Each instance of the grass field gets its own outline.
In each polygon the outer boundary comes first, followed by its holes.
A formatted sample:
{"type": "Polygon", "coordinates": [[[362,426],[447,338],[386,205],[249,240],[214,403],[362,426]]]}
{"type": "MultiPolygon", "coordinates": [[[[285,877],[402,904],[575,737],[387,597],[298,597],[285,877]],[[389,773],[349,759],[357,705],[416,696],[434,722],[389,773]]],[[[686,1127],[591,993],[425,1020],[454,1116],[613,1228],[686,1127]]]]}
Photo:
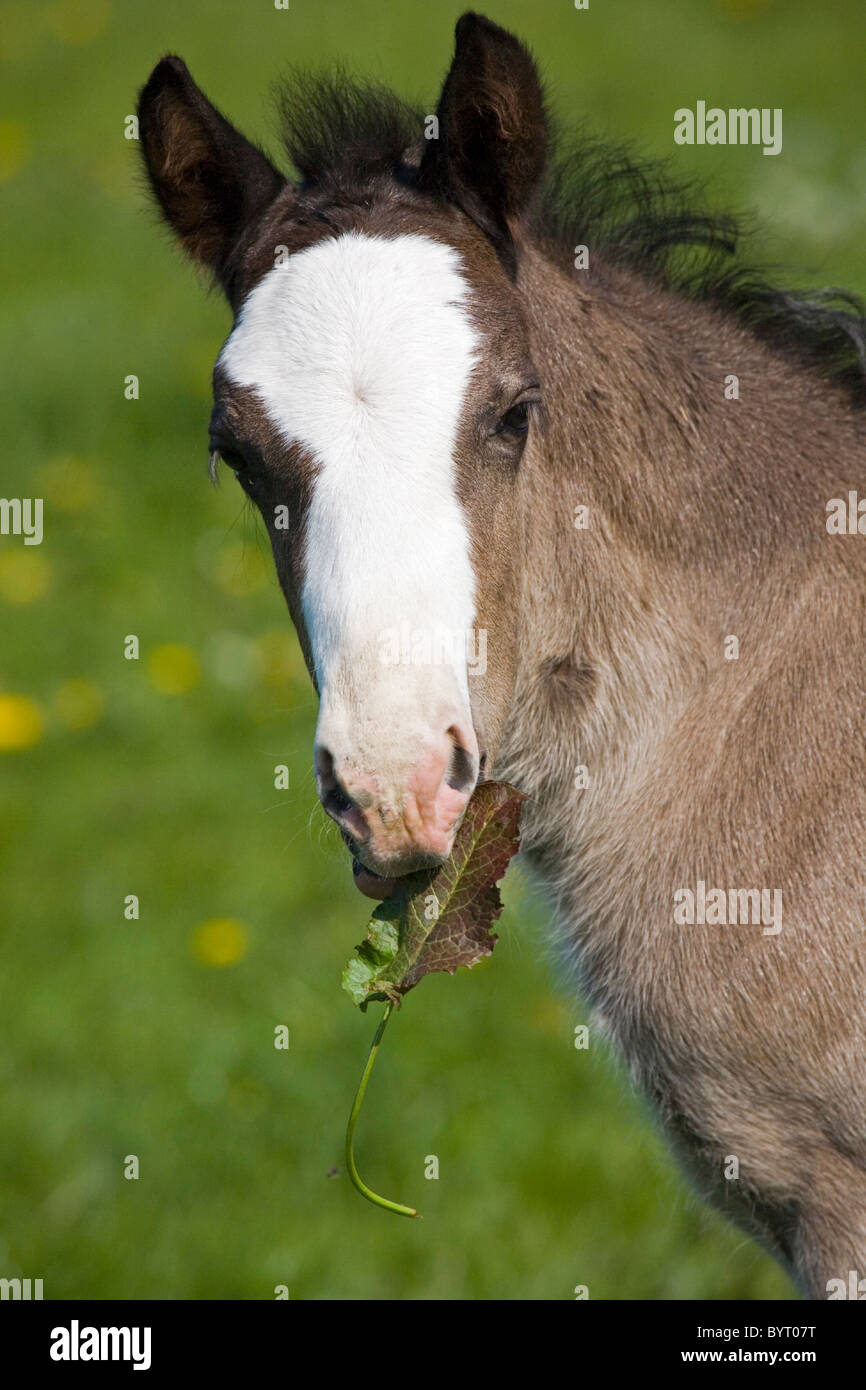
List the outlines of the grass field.
{"type": "MultiPolygon", "coordinates": [[[[789,1283],[758,1250],[696,1203],[618,1067],[598,1043],[578,1052],[572,1038],[587,1011],[561,979],[545,936],[545,906],[512,868],[498,949],[471,974],[427,979],[391,1025],[360,1125],[358,1161],[372,1185],[423,1210],[424,1222],[399,1221],[363,1203],[342,1173],[343,1129],[373,1026],[340,991],[340,973],[367,920],[343,850],[316,807],[310,762],[315,703],[258,525],[229,476],[215,492],[205,474],[210,367],[230,322],[146,210],[133,142],[123,136],[137,90],[162,52],[179,51],[210,96],[253,137],[271,146],[267,87],[287,64],[343,60],[433,107],[460,5],[412,0],[291,0],[291,4],[53,2],[2,6],[3,356],[0,377],[5,438],[0,495],[45,498],[44,544],[0,536],[0,741],[3,963],[0,978],[0,1275],[44,1278],[45,1297],[270,1299],[280,1283],[297,1299],[569,1299],[580,1284],[595,1298],[791,1297],[789,1283]],[[275,765],[289,766],[289,790],[274,789],[275,765]],[[290,1049],[273,1047],[278,1024],[290,1028],[290,1049]],[[139,400],[124,399],[127,375],[139,376],[139,400]],[[439,1157],[439,1181],[424,1180],[429,1154],[439,1157]],[[139,659],[124,659],[127,637],[138,637],[139,659]],[[139,1158],[138,1180],[123,1176],[130,1154],[139,1158]],[[131,894],[141,904],[137,921],[123,914],[131,894]]],[[[821,5],[622,0],[577,12],[568,0],[490,1],[485,11],[529,39],[547,72],[557,112],[670,155],[674,109],[697,101],[784,108],[784,153],[768,159],[757,149],[677,149],[680,166],[708,176],[719,201],[754,207],[774,231],[773,255],[824,280],[866,292],[866,140],[862,115],[866,39],[859,1],[821,5]]]]}

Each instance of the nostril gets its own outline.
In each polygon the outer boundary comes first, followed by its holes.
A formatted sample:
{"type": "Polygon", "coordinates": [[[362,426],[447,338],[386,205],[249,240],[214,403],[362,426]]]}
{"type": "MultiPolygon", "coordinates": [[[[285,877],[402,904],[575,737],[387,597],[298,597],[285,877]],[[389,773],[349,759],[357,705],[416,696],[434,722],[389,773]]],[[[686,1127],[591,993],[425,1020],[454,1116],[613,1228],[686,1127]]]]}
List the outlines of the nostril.
{"type": "Polygon", "coordinates": [[[314,769],[320,787],[324,788],[333,784],[336,780],[334,760],[329,750],[322,745],[316,745],[314,752],[314,769]]]}
{"type": "Polygon", "coordinates": [[[340,784],[336,783],[334,787],[329,789],[323,794],[322,801],[323,806],[327,813],[336,819],[353,808],[354,804],[340,784]]]}
{"type": "Polygon", "coordinates": [[[456,727],[452,726],[447,732],[453,743],[453,745],[448,771],[445,779],[448,786],[461,793],[470,793],[475,784],[476,776],[475,759],[463,745],[456,727]]]}
{"type": "Polygon", "coordinates": [[[319,794],[323,807],[328,814],[336,819],[353,809],[355,804],[344,789],[336,774],[334,760],[328,749],[320,747],[315,752],[315,768],[319,786],[319,794]]]}

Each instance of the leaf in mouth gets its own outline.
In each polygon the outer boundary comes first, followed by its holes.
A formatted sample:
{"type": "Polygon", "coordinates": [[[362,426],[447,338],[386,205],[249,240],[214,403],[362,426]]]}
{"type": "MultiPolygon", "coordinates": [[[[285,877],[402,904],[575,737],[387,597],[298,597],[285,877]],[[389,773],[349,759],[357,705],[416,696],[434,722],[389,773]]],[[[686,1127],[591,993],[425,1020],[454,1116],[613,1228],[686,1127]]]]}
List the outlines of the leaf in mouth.
{"type": "Polygon", "coordinates": [[[381,1039],[394,1005],[427,974],[437,970],[453,974],[460,965],[470,966],[492,952],[496,939],[490,928],[503,909],[497,885],[518,847],[520,814],[525,795],[507,784],[489,782],[474,790],[448,860],[436,871],[415,874],[398,880],[395,893],[374,912],[366,938],[344,972],[343,986],[363,1011],[372,1000],[386,1001],[351,1112],[346,1135],[346,1161],[349,1178],[360,1193],[377,1206],[408,1217],[419,1217],[416,1209],[379,1196],[362,1181],[354,1158],[354,1136],[363,1099],[381,1039]]]}
{"type": "Polygon", "coordinates": [[[497,885],[518,847],[520,814],[525,795],[507,783],[485,782],[474,791],[448,860],[438,869],[408,875],[398,880],[394,894],[377,908],[369,924],[367,936],[343,974],[343,987],[363,1011],[373,999],[396,1003],[428,973],[442,971],[453,974],[459,966],[471,966],[492,952],[497,938],[490,929],[501,914],[503,905],[497,885]]]}

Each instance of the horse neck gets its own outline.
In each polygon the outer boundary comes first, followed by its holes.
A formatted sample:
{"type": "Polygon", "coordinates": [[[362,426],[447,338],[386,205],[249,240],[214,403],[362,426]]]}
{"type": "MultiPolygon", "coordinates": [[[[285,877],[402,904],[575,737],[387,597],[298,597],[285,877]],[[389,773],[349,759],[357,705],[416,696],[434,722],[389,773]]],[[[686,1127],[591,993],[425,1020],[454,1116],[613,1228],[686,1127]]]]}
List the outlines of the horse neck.
{"type": "Polygon", "coordinates": [[[865,462],[861,420],[836,388],[771,351],[724,313],[685,300],[631,273],[611,268],[588,281],[529,246],[520,276],[535,359],[546,398],[546,425],[524,467],[522,504],[524,569],[516,697],[503,744],[502,767],[532,791],[563,795],[571,785],[575,762],[615,761],[625,779],[629,757],[642,757],[681,713],[694,690],[724,667],[726,636],[740,634],[772,660],[776,634],[789,618],[792,596],[809,585],[832,584],[841,567],[863,566],[860,554],[827,552],[825,502],[839,491],[839,460],[865,462]],[[740,399],[726,399],[725,386],[732,372],[739,377],[740,399]],[[575,526],[575,507],[587,507],[587,529],[575,526]]]}

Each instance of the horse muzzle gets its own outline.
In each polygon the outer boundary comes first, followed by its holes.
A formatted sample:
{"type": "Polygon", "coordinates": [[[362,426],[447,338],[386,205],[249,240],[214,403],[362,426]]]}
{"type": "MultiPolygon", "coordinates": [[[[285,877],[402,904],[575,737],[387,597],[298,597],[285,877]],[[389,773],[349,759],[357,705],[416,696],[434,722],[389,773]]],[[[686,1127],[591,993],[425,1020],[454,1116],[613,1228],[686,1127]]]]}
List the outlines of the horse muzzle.
{"type": "Polygon", "coordinates": [[[356,886],[369,897],[387,898],[397,877],[441,864],[447,857],[478,777],[481,758],[472,724],[452,718],[438,735],[421,738],[413,757],[401,759],[390,771],[373,767],[371,758],[331,740],[325,727],[319,729],[314,757],[318,795],[327,814],[338,824],[352,854],[356,886]]]}

